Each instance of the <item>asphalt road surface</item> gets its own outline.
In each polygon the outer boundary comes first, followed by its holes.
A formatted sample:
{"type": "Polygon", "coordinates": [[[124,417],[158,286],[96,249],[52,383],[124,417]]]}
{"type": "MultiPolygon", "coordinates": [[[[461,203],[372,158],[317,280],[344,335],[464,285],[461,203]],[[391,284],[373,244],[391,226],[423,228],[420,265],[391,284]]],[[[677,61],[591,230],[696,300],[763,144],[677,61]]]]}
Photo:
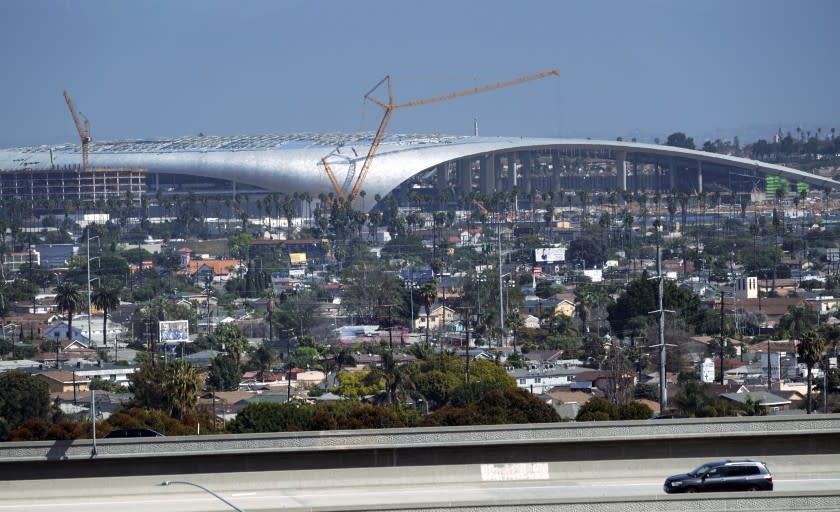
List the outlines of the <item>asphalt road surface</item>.
{"type": "MultiPolygon", "coordinates": [[[[243,485],[243,490],[236,490],[238,475],[231,475],[223,490],[206,485],[242,511],[295,508],[316,509],[324,507],[354,506],[358,507],[395,504],[405,504],[474,502],[491,503],[502,501],[618,497],[635,497],[661,495],[663,479],[617,479],[581,481],[503,482],[413,486],[389,486],[367,485],[355,487],[330,488],[330,482],[325,480],[322,488],[293,489],[279,489],[266,486],[243,485]]],[[[205,512],[234,510],[231,506],[201,489],[181,484],[160,486],[161,479],[142,477],[127,482],[121,479],[101,478],[96,490],[74,488],[73,481],[43,482],[43,492],[35,492],[28,496],[0,497],[0,512],[72,512],[205,512]]],[[[775,491],[840,491],[840,478],[782,479],[774,478],[775,491]]],[[[194,483],[205,485],[199,478],[194,483]]]]}

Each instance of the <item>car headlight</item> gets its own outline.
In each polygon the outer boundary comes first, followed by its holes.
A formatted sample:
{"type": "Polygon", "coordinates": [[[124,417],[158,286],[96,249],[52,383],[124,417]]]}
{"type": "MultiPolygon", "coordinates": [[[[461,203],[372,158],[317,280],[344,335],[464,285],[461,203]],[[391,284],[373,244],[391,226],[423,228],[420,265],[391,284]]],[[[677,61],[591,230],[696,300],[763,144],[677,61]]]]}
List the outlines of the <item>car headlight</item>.
{"type": "Polygon", "coordinates": [[[669,484],[673,487],[677,487],[682,485],[682,482],[678,481],[673,481],[675,482],[669,482],[669,484]]]}

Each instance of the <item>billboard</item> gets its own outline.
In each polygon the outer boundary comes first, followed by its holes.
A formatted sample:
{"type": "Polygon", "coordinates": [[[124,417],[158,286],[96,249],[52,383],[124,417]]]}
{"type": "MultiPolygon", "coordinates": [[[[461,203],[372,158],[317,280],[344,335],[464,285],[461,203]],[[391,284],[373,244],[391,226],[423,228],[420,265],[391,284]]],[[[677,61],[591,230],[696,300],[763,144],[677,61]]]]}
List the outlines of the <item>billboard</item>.
{"type": "Polygon", "coordinates": [[[159,323],[160,343],[185,343],[190,342],[189,337],[189,324],[188,320],[177,320],[173,321],[160,321],[159,323]]]}
{"type": "Polygon", "coordinates": [[[534,249],[534,264],[546,264],[565,261],[565,256],[566,248],[562,247],[548,247],[544,248],[540,248],[534,249]]]}
{"type": "Polygon", "coordinates": [[[290,260],[290,264],[295,265],[306,265],[307,261],[306,253],[289,253],[290,260]]]}

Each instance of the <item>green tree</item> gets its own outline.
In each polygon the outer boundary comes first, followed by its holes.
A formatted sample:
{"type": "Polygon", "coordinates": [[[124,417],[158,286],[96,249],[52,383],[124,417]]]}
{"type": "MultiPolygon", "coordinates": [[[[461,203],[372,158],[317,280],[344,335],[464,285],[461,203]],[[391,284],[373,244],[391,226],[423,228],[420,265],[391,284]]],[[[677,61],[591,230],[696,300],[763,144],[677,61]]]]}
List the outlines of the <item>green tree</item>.
{"type": "Polygon", "coordinates": [[[812,390],[812,369],[822,358],[825,347],[825,340],[822,335],[812,330],[803,333],[797,346],[797,354],[800,361],[806,365],[807,369],[807,397],[806,410],[809,415],[813,409],[813,405],[811,396],[812,390]]]}
{"type": "Polygon", "coordinates": [[[72,338],[72,323],[73,317],[82,303],[82,298],[78,287],[73,283],[69,282],[65,282],[56,287],[56,293],[55,302],[59,311],[67,313],[68,327],[66,335],[68,340],[72,338]]]}
{"type": "Polygon", "coordinates": [[[212,359],[206,384],[207,388],[214,391],[234,391],[238,390],[241,379],[241,373],[240,368],[236,361],[230,356],[220,354],[212,359]]]}
{"type": "Polygon", "coordinates": [[[248,257],[250,249],[253,244],[254,239],[253,235],[246,233],[241,233],[230,238],[228,242],[228,246],[232,257],[240,260],[240,262],[248,257]]]}
{"type": "Polygon", "coordinates": [[[10,431],[18,428],[28,419],[34,419],[48,421],[51,415],[51,410],[48,386],[46,382],[21,371],[13,370],[0,374],[0,440],[6,440],[10,431]]]}
{"type": "Polygon", "coordinates": [[[374,394],[382,388],[378,382],[370,383],[367,377],[368,371],[359,371],[349,372],[343,371],[338,373],[337,378],[338,385],[329,391],[348,398],[355,399],[374,394]]]}
{"type": "Polygon", "coordinates": [[[695,149],[694,139],[686,136],[683,132],[676,132],[669,135],[665,144],[669,146],[679,147],[689,149],[695,149]]]}
{"type": "Polygon", "coordinates": [[[139,367],[136,371],[129,375],[129,389],[134,397],[133,402],[140,407],[145,408],[164,410],[169,409],[163,384],[167,378],[165,365],[156,363],[154,359],[150,358],[139,367]]]}
{"type": "Polygon", "coordinates": [[[367,322],[377,321],[388,314],[387,308],[393,308],[392,314],[399,310],[400,306],[403,302],[403,286],[398,276],[388,270],[382,262],[362,260],[354,263],[343,273],[343,279],[346,284],[342,301],[342,306],[360,321],[367,322]]]}
{"type": "Polygon", "coordinates": [[[618,419],[623,420],[641,420],[650,419],[653,415],[653,410],[647,405],[637,401],[630,401],[632,402],[625,403],[618,406],[618,419]]]}
{"type": "Polygon", "coordinates": [[[239,366],[243,352],[247,349],[248,344],[247,340],[239,327],[232,323],[222,323],[217,326],[213,334],[216,346],[220,347],[222,351],[227,351],[239,366]]]}
{"type": "Polygon", "coordinates": [[[488,425],[527,423],[544,423],[561,421],[554,408],[527,391],[516,387],[492,388],[481,394],[479,399],[470,403],[464,407],[459,407],[449,404],[426,416],[421,421],[421,426],[443,426],[488,425]]]}
{"type": "Polygon", "coordinates": [[[257,402],[249,404],[239,411],[235,420],[229,424],[228,430],[233,433],[250,433],[296,431],[305,431],[311,429],[312,416],[313,408],[290,403],[257,402]]]}
{"type": "Polygon", "coordinates": [[[617,406],[611,402],[603,398],[595,397],[586,402],[578,411],[576,417],[576,421],[608,421],[614,419],[618,416],[617,406]]]}

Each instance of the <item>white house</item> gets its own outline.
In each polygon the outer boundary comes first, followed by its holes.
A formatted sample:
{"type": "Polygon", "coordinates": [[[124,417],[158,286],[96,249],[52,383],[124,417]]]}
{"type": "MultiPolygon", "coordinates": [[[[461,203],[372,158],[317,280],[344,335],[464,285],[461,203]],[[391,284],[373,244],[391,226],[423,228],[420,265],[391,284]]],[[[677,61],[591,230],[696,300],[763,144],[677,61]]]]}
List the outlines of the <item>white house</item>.
{"type": "Polygon", "coordinates": [[[515,378],[519,388],[525,389],[535,394],[542,394],[555,387],[571,385],[574,381],[577,374],[588,369],[583,368],[543,368],[516,369],[508,372],[511,376],[515,378]]]}

